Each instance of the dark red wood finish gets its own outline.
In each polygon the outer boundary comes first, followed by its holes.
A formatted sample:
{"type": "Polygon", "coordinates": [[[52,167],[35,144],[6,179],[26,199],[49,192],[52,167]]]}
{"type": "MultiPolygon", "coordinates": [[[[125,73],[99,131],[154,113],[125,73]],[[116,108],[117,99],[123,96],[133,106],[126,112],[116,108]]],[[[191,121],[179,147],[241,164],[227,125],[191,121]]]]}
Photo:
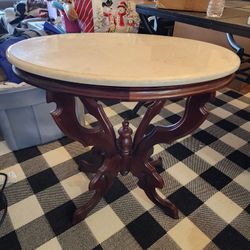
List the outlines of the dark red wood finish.
{"type": "Polygon", "coordinates": [[[138,178],[138,186],[143,189],[150,200],[165,211],[164,212],[174,218],[178,218],[178,210],[173,204],[166,200],[161,198],[156,191],[157,188],[163,188],[164,182],[162,178],[157,172],[155,168],[157,164],[161,163],[161,159],[154,161],[150,158],[153,151],[153,145],[160,143],[169,143],[190,133],[200,126],[206,118],[208,114],[205,104],[214,97],[216,90],[222,88],[232,81],[234,74],[217,80],[196,84],[167,87],[115,87],[93,86],[61,81],[47,78],[28,73],[15,68],[15,72],[28,83],[47,90],[47,102],[56,102],[57,108],[52,113],[53,118],[64,134],[71,138],[80,142],[85,146],[93,146],[92,151],[99,159],[100,164],[95,166],[87,162],[83,161],[79,169],[82,171],[87,171],[96,173],[89,185],[89,190],[95,190],[93,197],[85,204],[81,207],[77,208],[73,216],[73,223],[75,224],[83,220],[99,201],[112,185],[114,180],[120,172],[123,176],[130,172],[138,178]],[[122,101],[152,101],[135,133],[130,129],[128,121],[124,121],[118,132],[119,136],[117,139],[113,127],[104,111],[102,106],[97,101],[104,99],[110,99],[122,101]],[[186,105],[184,114],[182,118],[174,124],[169,126],[158,126],[151,124],[152,119],[159,114],[165,103],[166,99],[174,99],[176,98],[186,98],[186,105]],[[78,121],[75,111],[75,97],[78,96],[88,112],[96,118],[98,122],[98,126],[90,129],[82,126],[78,121]]]}

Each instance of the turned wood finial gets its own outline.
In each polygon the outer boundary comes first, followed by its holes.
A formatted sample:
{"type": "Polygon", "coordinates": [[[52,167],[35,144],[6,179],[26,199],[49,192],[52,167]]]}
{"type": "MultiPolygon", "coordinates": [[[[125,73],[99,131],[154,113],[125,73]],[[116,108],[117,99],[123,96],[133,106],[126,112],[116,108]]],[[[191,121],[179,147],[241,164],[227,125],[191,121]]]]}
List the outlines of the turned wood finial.
{"type": "Polygon", "coordinates": [[[120,135],[119,139],[119,143],[122,155],[128,155],[130,152],[132,144],[132,136],[131,136],[133,132],[131,128],[129,126],[129,122],[126,120],[125,119],[122,123],[122,127],[118,130],[119,135],[120,135]]]}
{"type": "Polygon", "coordinates": [[[133,132],[131,128],[129,126],[129,122],[126,120],[125,119],[122,123],[122,127],[118,130],[119,135],[118,142],[120,151],[121,159],[122,159],[121,164],[121,168],[120,172],[122,175],[126,175],[129,171],[129,170],[131,163],[131,156],[132,140],[132,136],[131,136],[133,132]]]}

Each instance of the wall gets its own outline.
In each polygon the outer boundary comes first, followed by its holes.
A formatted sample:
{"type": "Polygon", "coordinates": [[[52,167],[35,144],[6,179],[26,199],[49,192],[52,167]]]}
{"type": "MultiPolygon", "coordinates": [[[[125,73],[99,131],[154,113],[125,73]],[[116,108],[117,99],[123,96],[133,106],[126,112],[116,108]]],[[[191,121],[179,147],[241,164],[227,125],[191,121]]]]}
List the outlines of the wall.
{"type": "MultiPolygon", "coordinates": [[[[206,29],[185,24],[176,22],[174,36],[189,38],[214,43],[223,46],[230,48],[227,41],[226,36],[224,33],[206,29]]],[[[242,37],[236,36],[234,37],[238,44],[245,48],[245,51],[250,54],[250,39],[242,37]]]]}
{"type": "MultiPolygon", "coordinates": [[[[230,48],[227,41],[226,36],[224,33],[193,26],[181,23],[176,22],[175,27],[174,36],[182,37],[199,40],[208,42],[220,45],[225,47],[230,48]]],[[[230,88],[232,88],[242,93],[246,93],[250,92],[250,85],[242,82],[242,81],[235,80],[230,84],[230,88]]],[[[250,54],[250,38],[241,37],[237,36],[233,36],[238,44],[244,48],[246,53],[250,54]]]]}

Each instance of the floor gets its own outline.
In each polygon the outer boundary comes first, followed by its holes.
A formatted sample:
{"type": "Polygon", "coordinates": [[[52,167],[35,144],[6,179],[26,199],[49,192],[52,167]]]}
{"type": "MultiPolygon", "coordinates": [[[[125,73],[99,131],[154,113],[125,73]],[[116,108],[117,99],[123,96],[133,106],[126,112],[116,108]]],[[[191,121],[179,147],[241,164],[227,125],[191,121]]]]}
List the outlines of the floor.
{"type": "MultiPolygon", "coordinates": [[[[164,166],[156,168],[165,181],[165,186],[159,193],[175,203],[180,212],[180,219],[176,220],[168,217],[146,197],[142,190],[137,187],[135,178],[131,175],[119,176],[110,190],[87,218],[76,226],[72,226],[71,219],[73,211],[89,199],[93,193],[88,192],[88,184],[93,175],[80,173],[78,169],[78,163],[83,159],[91,159],[88,148],[83,148],[80,144],[65,137],[57,141],[48,144],[17,151],[11,152],[4,141],[0,141],[0,172],[13,172],[17,175],[7,187],[5,193],[9,204],[7,217],[0,229],[0,249],[6,250],[15,249],[47,249],[51,250],[66,249],[166,249],[174,250],[179,249],[191,250],[202,249],[250,249],[250,175],[249,171],[250,163],[250,130],[249,113],[250,93],[241,94],[233,90],[226,89],[217,93],[215,101],[207,105],[210,112],[207,120],[193,134],[182,139],[171,145],[158,145],[154,147],[154,158],[162,157],[164,166]]],[[[128,109],[133,109],[134,103],[123,103],[105,102],[104,108],[117,130],[124,118],[129,118],[133,131],[137,126],[140,118],[145,112],[145,107],[139,110],[138,115],[133,115],[128,109]]],[[[164,109],[153,121],[158,124],[165,124],[175,123],[184,113],[184,99],[177,102],[167,102],[164,109]]],[[[95,122],[91,116],[86,115],[86,122],[92,126],[95,122]]]]}

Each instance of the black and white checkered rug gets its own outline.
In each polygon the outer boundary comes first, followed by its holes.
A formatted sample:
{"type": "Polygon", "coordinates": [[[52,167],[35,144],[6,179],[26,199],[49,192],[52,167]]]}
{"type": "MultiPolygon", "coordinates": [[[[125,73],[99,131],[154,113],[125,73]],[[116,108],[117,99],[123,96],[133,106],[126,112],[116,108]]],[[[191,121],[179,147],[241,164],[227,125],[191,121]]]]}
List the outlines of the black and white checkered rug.
{"type": "MultiPolygon", "coordinates": [[[[227,89],[218,93],[215,102],[207,105],[210,112],[209,117],[196,132],[170,145],[159,145],[154,148],[154,157],[162,156],[164,168],[157,168],[165,182],[165,187],[159,191],[178,207],[180,211],[180,219],[176,220],[168,217],[161,210],[148,200],[144,193],[137,187],[135,178],[131,175],[119,176],[110,190],[97,206],[84,221],[75,226],[71,225],[71,217],[74,210],[88,200],[92,194],[87,191],[89,179],[92,175],[80,173],[78,169],[78,162],[89,157],[88,148],[83,148],[79,143],[66,138],[44,145],[14,152],[10,152],[3,141],[0,142],[0,171],[5,173],[14,171],[17,176],[16,183],[9,185],[5,192],[9,203],[8,214],[4,223],[0,228],[0,250],[23,249],[44,249],[48,250],[67,249],[134,249],[183,249],[187,250],[208,249],[250,249],[250,184],[249,161],[250,149],[249,145],[250,133],[249,110],[250,94],[244,96],[234,91],[227,89]]],[[[123,119],[129,116],[131,126],[135,130],[141,117],[145,112],[145,106],[140,109],[137,116],[131,116],[129,109],[134,108],[134,103],[118,103],[109,102],[104,104],[106,112],[117,129],[119,128],[123,119]]],[[[183,113],[184,99],[177,102],[167,102],[163,111],[154,119],[154,123],[167,124],[176,122],[183,113]]],[[[93,123],[92,119],[87,113],[86,122],[93,123]]]]}

